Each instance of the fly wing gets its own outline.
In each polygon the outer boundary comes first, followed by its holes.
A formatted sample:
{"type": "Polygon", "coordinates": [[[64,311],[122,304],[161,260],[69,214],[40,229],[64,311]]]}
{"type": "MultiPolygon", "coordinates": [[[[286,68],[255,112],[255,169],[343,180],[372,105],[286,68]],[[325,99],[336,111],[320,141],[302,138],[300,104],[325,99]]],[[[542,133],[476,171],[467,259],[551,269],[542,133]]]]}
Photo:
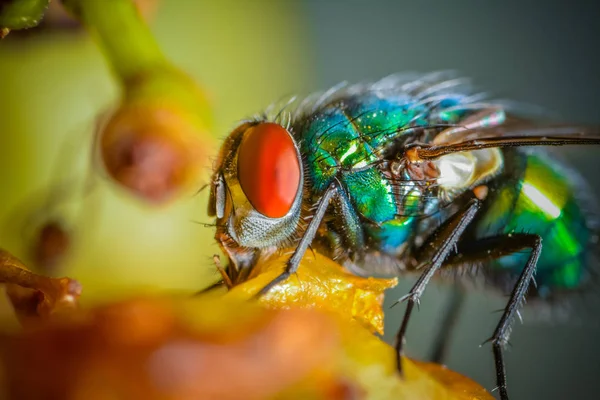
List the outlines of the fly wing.
{"type": "Polygon", "coordinates": [[[433,159],[447,154],[487,148],[493,148],[527,146],[554,146],[576,144],[599,144],[600,136],[600,127],[590,126],[556,125],[542,124],[513,115],[507,115],[504,109],[500,107],[489,107],[469,117],[454,126],[445,129],[435,136],[431,143],[424,145],[424,149],[417,151],[418,155],[424,159],[433,159]]]}
{"type": "Polygon", "coordinates": [[[460,194],[490,180],[502,170],[503,157],[500,149],[505,147],[583,145],[600,144],[600,128],[594,127],[559,125],[543,125],[517,116],[507,115],[502,107],[488,107],[468,116],[458,124],[443,129],[428,143],[414,143],[401,147],[395,157],[404,160],[402,166],[405,171],[427,171],[428,165],[432,164],[437,175],[429,180],[426,172],[424,177],[397,175],[389,180],[399,204],[419,203],[420,207],[411,209],[403,208],[400,215],[426,217],[440,213],[460,194]],[[415,151],[417,163],[411,163],[404,156],[412,146],[415,151]],[[418,201],[410,201],[415,192],[419,198],[418,201]]]}
{"type": "Polygon", "coordinates": [[[460,140],[454,137],[451,143],[430,144],[421,146],[416,150],[416,155],[422,160],[434,160],[453,153],[495,148],[496,149],[510,147],[535,146],[593,145],[600,145],[600,128],[567,126],[535,126],[522,126],[510,128],[506,126],[502,126],[485,129],[476,129],[460,132],[460,140]]]}

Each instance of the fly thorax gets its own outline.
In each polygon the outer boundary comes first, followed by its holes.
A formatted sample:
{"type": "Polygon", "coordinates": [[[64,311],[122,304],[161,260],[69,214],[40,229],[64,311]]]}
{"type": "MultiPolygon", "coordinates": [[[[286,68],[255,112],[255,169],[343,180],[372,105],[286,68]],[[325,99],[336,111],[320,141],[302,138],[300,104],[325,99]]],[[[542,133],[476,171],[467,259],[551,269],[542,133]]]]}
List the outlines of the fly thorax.
{"type": "Polygon", "coordinates": [[[412,161],[407,158],[393,160],[389,160],[381,164],[380,167],[384,177],[392,183],[393,193],[396,199],[397,211],[396,220],[400,221],[414,217],[423,213],[426,207],[430,207],[430,203],[434,202],[438,192],[436,180],[439,175],[437,168],[431,161],[424,160],[412,161]]]}

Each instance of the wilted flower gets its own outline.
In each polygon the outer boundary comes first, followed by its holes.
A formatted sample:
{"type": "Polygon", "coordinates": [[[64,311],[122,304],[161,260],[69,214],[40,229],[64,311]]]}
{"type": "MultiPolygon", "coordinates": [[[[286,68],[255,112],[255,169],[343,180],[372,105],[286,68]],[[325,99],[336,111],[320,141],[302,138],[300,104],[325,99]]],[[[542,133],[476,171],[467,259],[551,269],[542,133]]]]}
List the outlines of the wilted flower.
{"type": "Polygon", "coordinates": [[[194,297],[139,298],[85,309],[74,308],[79,291],[73,280],[47,278],[27,272],[16,259],[2,251],[0,255],[0,276],[3,281],[26,287],[28,292],[10,295],[17,312],[26,325],[21,333],[3,336],[0,342],[0,368],[5,398],[60,398],[98,400],[119,398],[172,399],[180,400],[205,398],[220,399],[421,399],[488,400],[492,398],[483,388],[444,367],[405,359],[404,379],[396,373],[394,350],[370,332],[380,324],[382,290],[392,284],[394,280],[363,279],[350,275],[331,260],[318,256],[301,264],[297,277],[281,286],[261,302],[247,300],[283,267],[284,255],[259,264],[259,270],[247,281],[236,286],[227,293],[210,292],[194,297]],[[18,306],[18,299],[34,306],[28,310],[18,306]],[[360,317],[360,311],[375,318],[375,322],[360,317]]]}

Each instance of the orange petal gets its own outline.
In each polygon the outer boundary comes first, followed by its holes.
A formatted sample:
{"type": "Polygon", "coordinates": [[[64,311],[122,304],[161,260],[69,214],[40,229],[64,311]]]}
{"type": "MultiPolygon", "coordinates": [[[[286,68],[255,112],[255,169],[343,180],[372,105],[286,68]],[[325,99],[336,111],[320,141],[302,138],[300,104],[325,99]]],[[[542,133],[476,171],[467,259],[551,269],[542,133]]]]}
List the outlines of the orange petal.
{"type": "Polygon", "coordinates": [[[333,363],[339,344],[335,323],[321,313],[308,310],[267,310],[255,304],[197,299],[175,301],[167,299],[138,299],[73,313],[73,318],[55,319],[15,337],[6,338],[1,342],[2,380],[10,398],[64,398],[94,400],[119,398],[168,399],[178,400],[210,398],[230,400],[242,398],[250,400],[269,398],[303,379],[313,370],[333,363]],[[228,336],[223,328],[236,328],[235,334],[228,336]]]}
{"type": "MultiPolygon", "coordinates": [[[[263,302],[272,310],[248,299],[276,275],[287,257],[282,256],[260,264],[251,279],[224,295],[216,293],[185,299],[136,299],[86,310],[72,310],[61,318],[35,319],[37,329],[25,331],[18,335],[4,336],[0,342],[0,380],[11,398],[65,397],[96,400],[114,398],[175,399],[179,400],[200,398],[243,399],[341,399],[346,398],[405,399],[490,400],[491,396],[475,383],[441,366],[404,359],[404,379],[397,376],[394,349],[372,334],[373,321],[358,317],[361,312],[381,314],[380,293],[396,281],[358,278],[345,272],[340,266],[322,256],[304,259],[298,275],[263,302]]],[[[47,309],[38,304],[47,314],[55,309],[61,298],[59,280],[41,277],[24,269],[20,262],[4,252],[0,253],[4,281],[23,285],[47,302],[47,309]]]]}
{"type": "MultiPolygon", "coordinates": [[[[317,371],[301,384],[288,389],[279,398],[315,398],[334,399],[352,395],[357,398],[410,399],[489,400],[493,398],[487,391],[468,379],[441,366],[418,363],[403,357],[405,379],[401,379],[396,372],[395,350],[371,333],[375,332],[382,333],[383,327],[382,303],[384,290],[397,284],[397,279],[363,278],[350,274],[335,262],[319,254],[308,253],[302,261],[296,273],[259,300],[270,308],[314,308],[330,312],[337,322],[342,344],[337,363],[326,379],[322,376],[323,371],[317,371]]],[[[268,283],[281,273],[290,253],[284,251],[287,255],[276,256],[258,264],[252,272],[248,280],[234,287],[226,294],[225,298],[247,299],[252,297],[268,283]]]]}
{"type": "Polygon", "coordinates": [[[446,366],[428,362],[424,362],[412,360],[412,363],[424,372],[428,373],[431,377],[445,387],[450,392],[454,393],[457,400],[478,400],[495,399],[485,389],[470,379],[459,374],[447,368],[446,366]]]}

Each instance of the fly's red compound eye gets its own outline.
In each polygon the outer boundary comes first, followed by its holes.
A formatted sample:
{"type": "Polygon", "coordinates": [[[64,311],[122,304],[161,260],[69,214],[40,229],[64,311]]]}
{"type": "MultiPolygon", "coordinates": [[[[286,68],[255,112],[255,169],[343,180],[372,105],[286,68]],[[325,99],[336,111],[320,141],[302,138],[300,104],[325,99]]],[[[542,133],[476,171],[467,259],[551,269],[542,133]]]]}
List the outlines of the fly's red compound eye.
{"type": "Polygon", "coordinates": [[[285,216],[290,210],[300,186],[300,164],[293,140],[286,129],[276,123],[261,123],[251,128],[245,133],[240,146],[238,156],[238,178],[245,195],[256,210],[269,218],[279,218],[285,216]]]}

